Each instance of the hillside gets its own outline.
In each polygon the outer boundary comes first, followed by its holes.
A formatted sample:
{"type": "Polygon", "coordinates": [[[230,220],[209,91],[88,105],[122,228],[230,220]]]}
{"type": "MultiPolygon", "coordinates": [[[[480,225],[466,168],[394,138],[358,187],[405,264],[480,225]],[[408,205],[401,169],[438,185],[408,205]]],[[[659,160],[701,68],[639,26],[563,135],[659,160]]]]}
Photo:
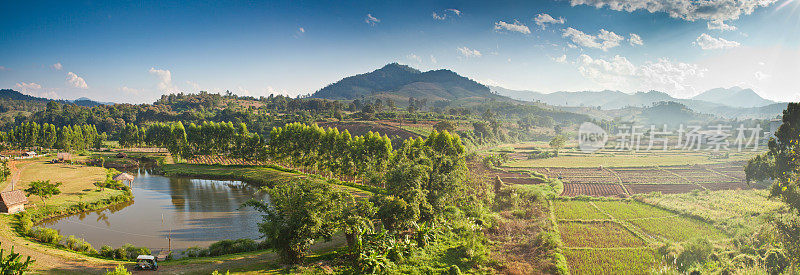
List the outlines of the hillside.
{"type": "Polygon", "coordinates": [[[693,99],[722,104],[723,105],[734,107],[742,107],[746,108],[757,107],[761,107],[776,103],[773,101],[765,99],[760,96],[751,89],[746,89],[735,86],[727,89],[723,88],[712,89],[691,98],[693,99]]]}
{"type": "Polygon", "coordinates": [[[610,110],[626,109],[628,107],[648,107],[659,102],[669,101],[679,103],[698,113],[711,114],[721,117],[742,119],[751,118],[771,118],[780,114],[781,110],[785,109],[786,103],[776,103],[762,98],[749,89],[717,91],[720,89],[711,90],[697,97],[710,100],[716,100],[720,102],[695,99],[679,99],[662,92],[654,91],[630,94],[617,91],[606,90],[602,91],[556,92],[547,94],[531,91],[524,91],[512,90],[494,86],[490,89],[495,93],[515,99],[542,103],[561,107],[565,110],[584,113],[579,107],[585,107],[596,117],[603,117],[600,113],[610,110]],[[738,104],[737,96],[748,98],[753,102],[762,102],[757,104],[753,103],[754,107],[732,106],[726,104],[738,104]]]}
{"type": "Polygon", "coordinates": [[[56,101],[60,103],[73,104],[80,106],[92,107],[102,105],[109,105],[114,103],[106,102],[100,102],[94,101],[84,97],[79,98],[75,100],[56,100],[45,98],[30,96],[11,89],[0,89],[0,100],[12,100],[45,103],[49,101],[56,101]]]}
{"type": "Polygon", "coordinates": [[[395,100],[403,100],[413,97],[417,99],[428,99],[428,101],[454,101],[461,100],[470,101],[490,99],[509,100],[509,99],[492,93],[488,87],[456,73],[446,69],[423,72],[405,65],[391,63],[375,71],[348,77],[327,86],[314,93],[312,98],[319,98],[341,100],[350,100],[365,97],[376,97],[389,98],[395,100]]]}

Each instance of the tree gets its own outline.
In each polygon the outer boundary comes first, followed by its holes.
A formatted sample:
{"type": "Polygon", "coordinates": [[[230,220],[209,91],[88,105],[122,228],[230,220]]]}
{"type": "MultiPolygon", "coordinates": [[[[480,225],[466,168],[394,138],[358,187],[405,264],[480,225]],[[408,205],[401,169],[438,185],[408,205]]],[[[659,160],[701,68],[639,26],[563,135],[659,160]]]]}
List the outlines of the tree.
{"type": "Polygon", "coordinates": [[[330,240],[341,222],[342,205],[352,198],[348,193],[333,189],[327,184],[315,181],[305,180],[299,182],[283,183],[268,190],[272,203],[268,203],[251,199],[243,204],[243,206],[250,206],[263,213],[263,222],[259,224],[259,231],[270,245],[274,248],[284,261],[289,264],[295,264],[301,262],[308,252],[311,245],[318,239],[330,240]]]}
{"type": "Polygon", "coordinates": [[[113,270],[108,271],[107,270],[106,275],[128,275],[133,274],[127,270],[124,266],[120,264],[113,270]]]}
{"type": "Polygon", "coordinates": [[[783,111],[782,124],[775,133],[775,138],[771,138],[768,145],[769,150],[765,155],[756,157],[748,162],[746,169],[747,179],[765,179],[769,177],[774,178],[770,193],[771,198],[778,198],[788,205],[796,216],[785,221],[777,220],[776,225],[778,235],[783,242],[784,246],[788,251],[787,255],[794,264],[800,263],[800,218],[800,186],[800,164],[796,161],[800,156],[800,103],[789,103],[787,109],[783,111]],[[773,171],[763,171],[769,168],[773,171]],[[774,163],[771,162],[774,157],[774,163]]]}
{"type": "Polygon", "coordinates": [[[435,129],[440,132],[445,131],[451,132],[455,132],[456,128],[456,126],[453,122],[445,120],[440,122],[439,122],[434,125],[434,129],[435,129]]]}
{"type": "Polygon", "coordinates": [[[49,182],[51,180],[43,181],[35,181],[30,184],[29,188],[24,190],[29,196],[32,195],[39,196],[46,206],[45,200],[53,196],[61,193],[59,187],[63,184],[59,182],[54,184],[49,182]]]}
{"type": "Polygon", "coordinates": [[[549,146],[555,150],[557,152],[565,145],[566,141],[566,137],[565,137],[562,135],[557,135],[549,142],[549,146]]]}
{"type": "Polygon", "coordinates": [[[5,250],[0,248],[0,274],[17,275],[23,274],[28,271],[30,266],[36,260],[32,260],[30,256],[27,256],[25,260],[22,260],[22,256],[18,253],[14,253],[14,249],[13,245],[8,255],[5,255],[5,250]]]}

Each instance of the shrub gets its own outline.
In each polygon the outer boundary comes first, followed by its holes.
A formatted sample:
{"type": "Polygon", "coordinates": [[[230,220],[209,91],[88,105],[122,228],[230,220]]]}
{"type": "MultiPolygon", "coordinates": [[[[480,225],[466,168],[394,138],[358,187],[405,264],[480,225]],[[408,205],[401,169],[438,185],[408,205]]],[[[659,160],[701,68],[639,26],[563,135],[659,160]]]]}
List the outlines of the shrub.
{"type": "Polygon", "coordinates": [[[115,259],[115,251],[111,246],[107,245],[103,245],[100,249],[99,254],[103,257],[114,259],[115,259]]]}
{"type": "Polygon", "coordinates": [[[690,268],[696,264],[704,264],[709,257],[713,251],[712,244],[706,239],[695,239],[686,245],[684,249],[677,257],[676,261],[679,270],[686,271],[690,268]]]}
{"type": "Polygon", "coordinates": [[[222,240],[211,244],[208,249],[208,254],[211,256],[216,256],[228,254],[238,253],[257,250],[259,246],[254,240],[250,239],[238,239],[236,240],[222,240]]]}
{"type": "Polygon", "coordinates": [[[76,238],[75,236],[71,235],[70,235],[65,242],[65,245],[68,249],[79,252],[83,252],[91,254],[97,254],[98,252],[93,248],[91,244],[80,238],[76,238]]]}
{"type": "Polygon", "coordinates": [[[107,272],[106,275],[129,275],[133,273],[128,272],[126,268],[122,265],[120,264],[113,270],[107,272]]]}
{"type": "Polygon", "coordinates": [[[784,251],[779,249],[775,248],[768,250],[764,258],[764,265],[768,271],[772,274],[781,274],[789,265],[789,260],[787,256],[784,251]]]}
{"type": "Polygon", "coordinates": [[[148,249],[150,248],[142,247],[137,247],[131,244],[125,244],[120,248],[117,250],[121,249],[123,254],[120,258],[121,259],[126,258],[124,259],[135,260],[138,256],[139,255],[150,255],[151,253],[152,252],[148,249]]]}
{"type": "Polygon", "coordinates": [[[21,232],[21,233],[26,234],[32,229],[34,224],[32,218],[31,214],[28,212],[22,212],[18,215],[19,223],[19,228],[21,232]]]}
{"type": "Polygon", "coordinates": [[[40,242],[56,245],[60,243],[61,237],[58,232],[54,229],[47,228],[41,227],[35,227],[30,230],[30,237],[40,242]]]}

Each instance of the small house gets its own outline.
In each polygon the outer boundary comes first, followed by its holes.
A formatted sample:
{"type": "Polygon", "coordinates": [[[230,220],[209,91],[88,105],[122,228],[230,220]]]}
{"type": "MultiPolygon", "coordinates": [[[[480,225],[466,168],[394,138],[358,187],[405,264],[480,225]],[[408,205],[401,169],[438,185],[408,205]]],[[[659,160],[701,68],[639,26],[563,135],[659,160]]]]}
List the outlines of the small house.
{"type": "Polygon", "coordinates": [[[35,157],[37,155],[36,152],[32,151],[26,151],[28,152],[23,152],[22,155],[24,157],[35,157]]]}
{"type": "Polygon", "coordinates": [[[113,178],[114,181],[125,182],[123,181],[132,182],[134,179],[135,178],[131,175],[127,173],[121,173],[113,178]]]}
{"type": "Polygon", "coordinates": [[[22,190],[11,190],[13,191],[0,192],[0,212],[8,214],[13,214],[19,212],[24,211],[24,205],[29,202],[25,194],[22,190]]]}

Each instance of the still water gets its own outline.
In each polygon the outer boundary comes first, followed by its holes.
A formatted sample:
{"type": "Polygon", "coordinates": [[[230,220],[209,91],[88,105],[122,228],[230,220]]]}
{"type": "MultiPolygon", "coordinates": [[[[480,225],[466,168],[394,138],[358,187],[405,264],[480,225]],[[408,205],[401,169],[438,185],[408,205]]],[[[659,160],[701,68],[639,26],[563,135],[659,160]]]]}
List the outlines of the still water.
{"type": "Polygon", "coordinates": [[[61,235],[67,236],[72,235],[83,238],[99,250],[102,245],[110,245],[115,248],[127,243],[148,247],[152,250],[163,250],[171,244],[172,250],[181,250],[194,246],[206,247],[217,240],[245,238],[258,239],[257,223],[261,221],[261,215],[250,207],[239,209],[241,204],[251,198],[262,200],[268,199],[268,195],[254,186],[238,181],[209,180],[160,176],[141,170],[131,173],[135,177],[132,186],[134,197],[132,202],[98,211],[77,214],[43,222],[45,226],[59,230],[61,235]]]}

